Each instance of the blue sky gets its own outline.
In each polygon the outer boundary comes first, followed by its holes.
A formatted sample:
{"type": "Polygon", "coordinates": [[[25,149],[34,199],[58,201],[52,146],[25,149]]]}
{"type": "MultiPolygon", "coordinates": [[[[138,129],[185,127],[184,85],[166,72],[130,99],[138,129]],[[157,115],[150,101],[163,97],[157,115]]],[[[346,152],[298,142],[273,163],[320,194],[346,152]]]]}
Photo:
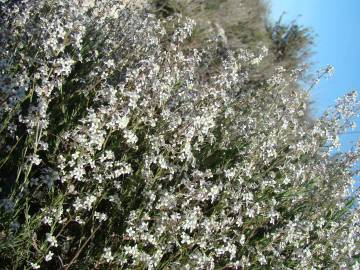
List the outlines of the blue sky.
{"type": "MultiPolygon", "coordinates": [[[[269,0],[271,7],[271,18],[276,21],[285,10],[284,21],[289,22],[297,18],[298,24],[311,28],[316,36],[313,48],[314,54],[310,60],[313,64],[312,72],[331,64],[335,67],[335,72],[333,76],[326,80],[322,80],[314,89],[311,96],[313,103],[312,109],[314,116],[320,116],[326,108],[335,104],[335,100],[349,91],[355,89],[360,94],[360,4],[360,0],[269,0]]],[[[360,120],[358,117],[356,129],[339,137],[342,145],[340,151],[346,151],[350,149],[360,137],[360,120]]],[[[356,186],[360,186],[360,177],[356,177],[357,181],[356,186]]],[[[360,162],[355,166],[360,169],[360,162]]]]}
{"type": "MultiPolygon", "coordinates": [[[[360,96],[360,0],[272,0],[270,1],[272,11],[271,16],[273,20],[277,20],[285,10],[284,22],[289,22],[297,18],[298,24],[312,29],[316,35],[315,40],[315,46],[313,46],[314,55],[309,60],[314,63],[313,68],[313,72],[330,64],[335,67],[335,74],[329,79],[322,80],[312,91],[313,109],[313,113],[318,117],[329,106],[333,105],[336,99],[353,89],[357,90],[360,96]]],[[[348,150],[360,137],[360,122],[358,118],[357,127],[354,131],[341,136],[342,150],[348,150]]]]}

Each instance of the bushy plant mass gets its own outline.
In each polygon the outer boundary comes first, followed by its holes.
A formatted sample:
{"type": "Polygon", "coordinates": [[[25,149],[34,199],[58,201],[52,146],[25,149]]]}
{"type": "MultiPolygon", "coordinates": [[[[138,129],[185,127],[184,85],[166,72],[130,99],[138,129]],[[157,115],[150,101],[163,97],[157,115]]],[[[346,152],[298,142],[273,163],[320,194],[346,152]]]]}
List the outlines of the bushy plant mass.
{"type": "Polygon", "coordinates": [[[360,144],[347,153],[331,154],[338,145],[338,135],[353,126],[352,119],[358,112],[359,104],[354,91],[339,99],[335,108],[328,110],[320,119],[310,120],[304,117],[310,93],[296,87],[300,70],[288,70],[274,65],[271,76],[257,84],[246,84],[253,72],[257,72],[267,54],[266,47],[227,50],[222,35],[215,35],[195,48],[191,46],[191,36],[195,21],[176,15],[159,18],[146,6],[137,6],[117,0],[32,0],[14,1],[2,0],[0,6],[0,176],[1,184],[0,257],[1,269],[359,269],[360,232],[359,223],[358,192],[353,188],[355,172],[352,167],[360,157],[360,144]]]}

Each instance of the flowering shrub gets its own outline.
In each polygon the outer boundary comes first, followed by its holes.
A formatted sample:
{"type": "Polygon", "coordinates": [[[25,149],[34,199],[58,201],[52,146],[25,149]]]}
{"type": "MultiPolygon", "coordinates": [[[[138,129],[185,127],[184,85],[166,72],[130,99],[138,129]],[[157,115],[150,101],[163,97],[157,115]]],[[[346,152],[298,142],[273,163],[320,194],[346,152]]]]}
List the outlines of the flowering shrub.
{"type": "Polygon", "coordinates": [[[360,149],[356,147],[348,153],[331,155],[331,150],[338,145],[337,135],[352,126],[351,118],[356,115],[359,105],[355,92],[349,93],[321,118],[307,123],[303,117],[308,98],[306,91],[286,87],[298,78],[295,72],[284,79],[285,70],[275,66],[272,77],[257,88],[243,87],[255,65],[260,65],[267,51],[264,47],[254,52],[241,50],[218,56],[217,41],[209,41],[201,50],[187,48],[184,42],[191,34],[194,21],[175,17],[160,21],[144,10],[118,0],[74,1],[33,0],[16,2],[6,0],[1,7],[0,36],[1,50],[0,102],[0,173],[2,189],[0,235],[1,265],[8,269],[349,269],[359,269],[359,212],[356,204],[358,193],[351,190],[354,173],[351,166],[359,159],[360,149]]]}

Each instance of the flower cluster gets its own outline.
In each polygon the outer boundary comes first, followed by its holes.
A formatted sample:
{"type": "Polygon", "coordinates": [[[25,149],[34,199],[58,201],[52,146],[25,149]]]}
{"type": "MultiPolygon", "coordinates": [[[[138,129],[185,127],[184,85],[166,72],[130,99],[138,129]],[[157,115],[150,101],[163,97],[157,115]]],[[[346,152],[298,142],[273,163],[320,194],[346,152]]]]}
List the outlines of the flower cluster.
{"type": "Polygon", "coordinates": [[[0,175],[5,194],[1,204],[1,262],[16,262],[15,268],[96,269],[232,269],[359,269],[360,229],[359,225],[358,194],[349,192],[354,182],[352,166],[360,158],[360,147],[343,154],[331,155],[338,134],[349,128],[359,106],[354,91],[340,100],[335,108],[318,120],[310,121],[303,117],[309,97],[307,92],[294,87],[294,77],[284,75],[287,71],[280,67],[275,68],[272,77],[256,86],[245,84],[250,75],[266,56],[266,47],[255,53],[242,49],[219,56],[218,44],[211,41],[202,48],[192,49],[188,44],[195,21],[173,17],[162,21],[147,12],[146,6],[135,6],[119,0],[25,1],[6,1],[0,8],[0,53],[1,57],[0,92],[0,119],[0,175]],[[19,224],[16,230],[12,229],[14,223],[19,224]]]}

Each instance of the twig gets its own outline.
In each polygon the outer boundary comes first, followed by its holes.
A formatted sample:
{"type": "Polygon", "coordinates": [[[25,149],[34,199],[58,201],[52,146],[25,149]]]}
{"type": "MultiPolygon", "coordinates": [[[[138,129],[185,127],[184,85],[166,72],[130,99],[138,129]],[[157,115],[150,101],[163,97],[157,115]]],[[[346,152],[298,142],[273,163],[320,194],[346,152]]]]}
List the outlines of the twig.
{"type": "Polygon", "coordinates": [[[88,238],[79,249],[75,255],[71,260],[66,266],[64,269],[64,270],[68,270],[70,267],[75,261],[85,247],[93,236],[94,236],[98,229],[99,229],[101,225],[100,223],[88,238]]]}

